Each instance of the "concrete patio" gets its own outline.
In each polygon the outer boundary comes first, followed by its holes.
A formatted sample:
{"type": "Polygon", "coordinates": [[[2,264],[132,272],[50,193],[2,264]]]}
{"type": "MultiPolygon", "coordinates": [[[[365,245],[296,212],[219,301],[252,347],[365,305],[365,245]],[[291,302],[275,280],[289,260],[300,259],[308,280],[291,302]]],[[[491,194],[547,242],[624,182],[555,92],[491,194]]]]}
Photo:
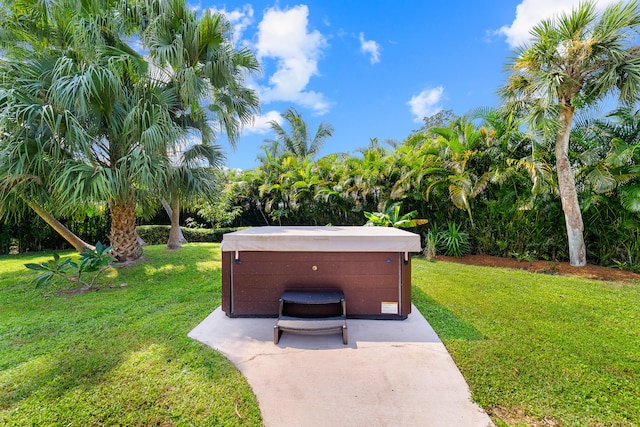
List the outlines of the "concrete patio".
{"type": "Polygon", "coordinates": [[[416,308],[412,306],[412,312],[405,321],[348,319],[349,344],[343,345],[340,333],[324,335],[301,335],[284,332],[278,345],[273,344],[273,328],[276,318],[229,318],[218,308],[189,333],[190,337],[218,350],[233,362],[248,381],[257,397],[265,427],[386,426],[465,426],[482,427],[493,425],[487,414],[470,400],[470,394],[467,384],[444,346],[428,323],[416,308]]]}
{"type": "Polygon", "coordinates": [[[487,414],[470,400],[469,388],[440,339],[417,309],[413,307],[412,313],[405,321],[348,319],[349,343],[343,346],[340,333],[324,335],[299,335],[285,332],[277,346],[273,342],[273,327],[276,319],[244,318],[228,318],[219,307],[199,325],[190,332],[189,336],[219,351],[232,361],[247,379],[258,399],[265,427],[292,426],[308,427],[315,426],[465,426],[484,427],[492,424],[487,414]]]}

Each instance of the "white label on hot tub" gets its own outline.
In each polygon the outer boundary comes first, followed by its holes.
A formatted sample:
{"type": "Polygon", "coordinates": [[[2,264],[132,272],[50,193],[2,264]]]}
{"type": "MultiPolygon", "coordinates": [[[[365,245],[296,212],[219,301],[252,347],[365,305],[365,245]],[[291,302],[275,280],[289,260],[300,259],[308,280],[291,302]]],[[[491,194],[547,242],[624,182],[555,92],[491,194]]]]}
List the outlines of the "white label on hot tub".
{"type": "Polygon", "coordinates": [[[396,302],[382,302],[381,305],[381,313],[384,314],[398,314],[398,303],[396,302]]]}

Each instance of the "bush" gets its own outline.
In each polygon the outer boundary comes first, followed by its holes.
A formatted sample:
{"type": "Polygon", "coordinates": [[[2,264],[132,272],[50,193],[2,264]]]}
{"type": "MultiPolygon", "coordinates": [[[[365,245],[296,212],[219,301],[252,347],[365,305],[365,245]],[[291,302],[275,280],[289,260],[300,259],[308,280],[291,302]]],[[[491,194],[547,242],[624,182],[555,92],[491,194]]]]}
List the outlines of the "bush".
{"type": "MultiPolygon", "coordinates": [[[[220,243],[224,234],[240,230],[242,228],[220,228],[216,229],[192,228],[180,227],[187,242],[205,242],[220,243]]],[[[137,227],[138,235],[144,240],[147,245],[166,244],[169,237],[170,225],[145,225],[137,227]]]]}
{"type": "MultiPolygon", "coordinates": [[[[65,249],[70,248],[69,243],[32,211],[28,210],[21,219],[9,219],[5,218],[0,220],[0,254],[5,254],[13,252],[18,252],[22,253],[36,251],[65,249]]],[[[89,217],[67,218],[58,218],[65,226],[80,238],[86,242],[104,241],[108,238],[110,226],[110,217],[106,214],[89,217]]]]}
{"type": "Polygon", "coordinates": [[[425,237],[425,244],[423,253],[424,257],[428,260],[434,260],[437,254],[439,240],[438,229],[436,225],[434,224],[425,237]]]}
{"type": "Polygon", "coordinates": [[[469,234],[461,230],[459,225],[454,222],[449,222],[446,229],[444,229],[438,232],[438,249],[448,256],[460,257],[470,252],[471,247],[469,234]]]}
{"type": "Polygon", "coordinates": [[[105,271],[111,262],[117,260],[108,254],[112,247],[103,245],[99,240],[95,246],[95,250],[84,248],[80,256],[80,264],[69,257],[61,259],[58,253],[54,253],[52,259],[42,263],[25,263],[26,268],[40,272],[40,274],[31,280],[38,287],[48,282],[55,277],[61,278],[73,283],[81,284],[83,290],[88,290],[93,288],[97,281],[99,276],[105,271]],[[83,278],[83,273],[95,273],[87,278],[83,278]]]}

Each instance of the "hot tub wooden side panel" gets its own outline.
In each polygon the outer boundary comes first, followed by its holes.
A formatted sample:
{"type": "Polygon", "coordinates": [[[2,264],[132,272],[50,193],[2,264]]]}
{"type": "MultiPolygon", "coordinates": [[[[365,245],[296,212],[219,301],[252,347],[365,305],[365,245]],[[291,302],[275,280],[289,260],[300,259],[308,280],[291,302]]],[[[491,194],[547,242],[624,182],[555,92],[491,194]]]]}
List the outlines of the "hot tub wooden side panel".
{"type": "Polygon", "coordinates": [[[222,252],[222,302],[221,306],[223,311],[229,315],[231,312],[231,280],[232,276],[231,271],[231,263],[233,262],[233,258],[232,253],[228,252],[222,252]]]}
{"type": "Polygon", "coordinates": [[[229,316],[277,316],[279,307],[278,299],[285,290],[302,289],[327,290],[338,289],[344,292],[347,303],[347,315],[352,317],[405,318],[410,312],[410,266],[403,262],[404,254],[394,253],[360,253],[348,252],[344,253],[310,252],[240,252],[238,262],[233,252],[223,252],[223,283],[222,308],[229,316]],[[386,314],[381,312],[382,302],[398,303],[398,314],[386,314]]]}
{"type": "Polygon", "coordinates": [[[402,289],[401,301],[402,315],[405,319],[411,312],[411,269],[411,258],[409,255],[405,263],[404,254],[401,254],[402,258],[401,263],[402,289]]]}

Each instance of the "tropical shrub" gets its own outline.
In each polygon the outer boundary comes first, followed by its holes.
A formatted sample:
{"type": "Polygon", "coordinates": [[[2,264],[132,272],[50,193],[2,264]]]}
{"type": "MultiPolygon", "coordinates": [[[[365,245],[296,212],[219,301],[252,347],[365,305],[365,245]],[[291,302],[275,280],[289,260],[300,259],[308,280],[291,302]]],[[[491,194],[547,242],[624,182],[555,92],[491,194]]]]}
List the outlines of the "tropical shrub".
{"type": "Polygon", "coordinates": [[[428,231],[425,237],[425,243],[423,253],[424,257],[428,260],[432,260],[436,257],[438,249],[438,227],[434,224],[432,228],[428,231]]]}
{"type": "Polygon", "coordinates": [[[437,245],[438,250],[448,256],[460,257],[470,252],[471,247],[469,234],[461,230],[459,225],[454,222],[449,222],[446,228],[438,232],[437,245]]]}
{"type": "Polygon", "coordinates": [[[411,228],[425,224],[429,221],[426,219],[414,219],[417,215],[417,211],[413,211],[403,215],[399,215],[402,209],[402,202],[392,203],[384,212],[363,212],[368,221],[365,225],[372,226],[376,226],[400,228],[411,228]]]}
{"type": "Polygon", "coordinates": [[[107,268],[111,262],[117,260],[109,254],[112,248],[111,246],[105,246],[101,242],[97,242],[94,250],[86,248],[81,252],[79,262],[74,261],[71,257],[62,258],[56,253],[53,254],[53,259],[39,264],[33,263],[26,263],[25,268],[41,272],[31,280],[38,287],[45,284],[54,278],[60,278],[76,284],[80,284],[86,290],[93,288],[98,279],[107,268]],[[86,278],[86,273],[94,273],[86,278]]]}

